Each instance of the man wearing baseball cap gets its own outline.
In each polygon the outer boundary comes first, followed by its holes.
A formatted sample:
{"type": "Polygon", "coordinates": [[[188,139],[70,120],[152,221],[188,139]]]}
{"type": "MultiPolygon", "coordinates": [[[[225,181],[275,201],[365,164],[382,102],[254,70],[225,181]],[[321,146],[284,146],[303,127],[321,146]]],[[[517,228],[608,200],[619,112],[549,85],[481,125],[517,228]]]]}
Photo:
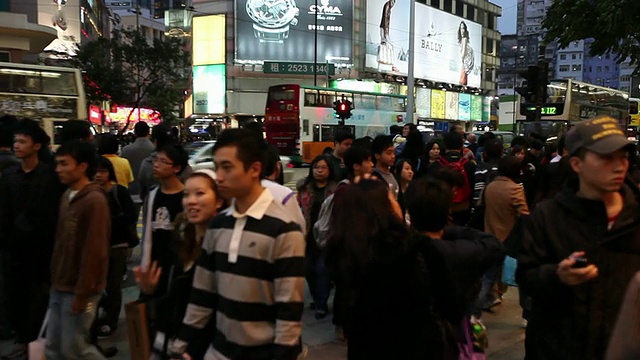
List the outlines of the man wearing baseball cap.
{"type": "Polygon", "coordinates": [[[535,209],[526,223],[522,249],[518,255],[517,283],[533,298],[533,310],[527,326],[525,347],[527,359],[602,359],[622,302],[626,286],[640,267],[640,194],[637,186],[628,180],[629,155],[636,152],[633,144],[627,140],[616,119],[608,116],[601,116],[579,123],[567,132],[566,139],[570,166],[577,175],[576,179],[569,179],[563,190],[553,198],[540,203],[535,209]]]}

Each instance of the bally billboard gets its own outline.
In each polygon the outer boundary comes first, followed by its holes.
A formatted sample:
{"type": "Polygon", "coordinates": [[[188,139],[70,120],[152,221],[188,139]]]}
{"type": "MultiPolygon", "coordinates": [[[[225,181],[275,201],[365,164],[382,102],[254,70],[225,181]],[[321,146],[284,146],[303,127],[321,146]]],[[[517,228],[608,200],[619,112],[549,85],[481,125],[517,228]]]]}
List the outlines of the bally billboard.
{"type": "Polygon", "coordinates": [[[331,62],[352,63],[352,40],[353,2],[349,0],[282,0],[278,1],[252,0],[236,0],[236,59],[259,61],[279,60],[309,62],[314,62],[314,43],[317,15],[317,61],[323,63],[327,60],[331,62]]]}
{"type": "MultiPolygon", "coordinates": [[[[482,25],[416,2],[415,48],[414,77],[433,81],[476,87],[481,86],[482,25]]],[[[382,72],[400,75],[408,75],[409,20],[407,16],[410,5],[409,0],[367,0],[366,51],[365,67],[382,72]]]]}
{"type": "Polygon", "coordinates": [[[414,77],[447,83],[477,87],[481,87],[482,25],[433,8],[416,2],[416,23],[414,48],[415,52],[415,58],[414,77]]]}

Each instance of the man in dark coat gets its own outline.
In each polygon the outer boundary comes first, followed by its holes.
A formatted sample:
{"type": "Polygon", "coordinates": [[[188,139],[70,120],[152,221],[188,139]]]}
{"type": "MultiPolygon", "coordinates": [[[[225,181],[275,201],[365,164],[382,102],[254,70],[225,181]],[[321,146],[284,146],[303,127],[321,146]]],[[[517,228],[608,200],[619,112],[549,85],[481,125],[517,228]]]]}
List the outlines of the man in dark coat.
{"type": "Polygon", "coordinates": [[[533,310],[528,323],[525,346],[527,359],[602,359],[622,302],[627,284],[640,268],[640,191],[626,180],[629,164],[628,157],[633,148],[614,118],[602,116],[578,124],[568,132],[566,139],[570,166],[577,175],[577,180],[570,181],[564,189],[553,198],[538,205],[525,225],[524,243],[518,257],[517,281],[533,300],[533,310]]]}

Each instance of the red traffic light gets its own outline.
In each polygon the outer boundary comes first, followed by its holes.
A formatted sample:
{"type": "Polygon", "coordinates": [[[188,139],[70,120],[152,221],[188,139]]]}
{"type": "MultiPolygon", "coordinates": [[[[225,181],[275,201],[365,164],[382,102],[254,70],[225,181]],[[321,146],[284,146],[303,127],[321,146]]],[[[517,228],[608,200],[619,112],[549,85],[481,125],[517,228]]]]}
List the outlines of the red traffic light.
{"type": "Polygon", "coordinates": [[[343,101],[340,105],[340,110],[342,111],[346,111],[347,109],[347,104],[344,102],[343,101]]]}

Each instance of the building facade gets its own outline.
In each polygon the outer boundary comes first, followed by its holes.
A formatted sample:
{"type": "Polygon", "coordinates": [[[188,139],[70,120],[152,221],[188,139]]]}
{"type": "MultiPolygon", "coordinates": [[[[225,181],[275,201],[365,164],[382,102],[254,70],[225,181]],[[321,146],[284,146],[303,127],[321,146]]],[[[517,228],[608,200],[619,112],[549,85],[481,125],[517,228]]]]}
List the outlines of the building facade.
{"type": "Polygon", "coordinates": [[[555,78],[564,79],[571,79],[581,81],[583,81],[583,75],[585,60],[585,41],[583,40],[572,42],[567,48],[558,48],[556,53],[555,70],[555,78]]]}
{"type": "MultiPolygon", "coordinates": [[[[392,9],[390,24],[386,33],[381,15],[387,0],[323,0],[316,6],[314,0],[302,0],[294,2],[298,10],[296,18],[274,30],[269,30],[264,20],[251,10],[251,2],[247,0],[227,1],[193,0],[193,52],[200,52],[202,46],[196,24],[198,18],[213,14],[224,14],[224,39],[218,49],[224,49],[223,62],[194,63],[193,118],[227,118],[233,124],[256,120],[264,115],[267,91],[270,86],[281,84],[296,84],[325,86],[338,79],[389,83],[399,93],[406,92],[409,43],[409,0],[397,0],[392,9]],[[223,111],[202,113],[195,103],[206,103],[198,98],[205,90],[200,91],[198,76],[219,76],[224,71],[225,106],[217,106],[223,111]],[[277,73],[265,68],[265,62],[284,62],[313,63],[315,58],[318,64],[333,63],[336,68],[335,74],[305,75],[277,73]],[[383,60],[380,52],[383,36],[392,44],[382,50],[389,52],[383,60]],[[224,70],[213,69],[224,64],[224,70]],[[210,66],[207,71],[200,66],[210,66]]],[[[487,0],[428,0],[416,2],[415,59],[414,75],[417,82],[426,86],[476,94],[494,93],[496,76],[499,68],[500,35],[497,31],[497,19],[501,14],[501,9],[487,0]],[[474,60],[467,59],[467,76],[460,76],[460,41],[451,29],[466,29],[474,60]],[[447,41],[433,41],[432,35],[452,37],[447,41]]]]}

